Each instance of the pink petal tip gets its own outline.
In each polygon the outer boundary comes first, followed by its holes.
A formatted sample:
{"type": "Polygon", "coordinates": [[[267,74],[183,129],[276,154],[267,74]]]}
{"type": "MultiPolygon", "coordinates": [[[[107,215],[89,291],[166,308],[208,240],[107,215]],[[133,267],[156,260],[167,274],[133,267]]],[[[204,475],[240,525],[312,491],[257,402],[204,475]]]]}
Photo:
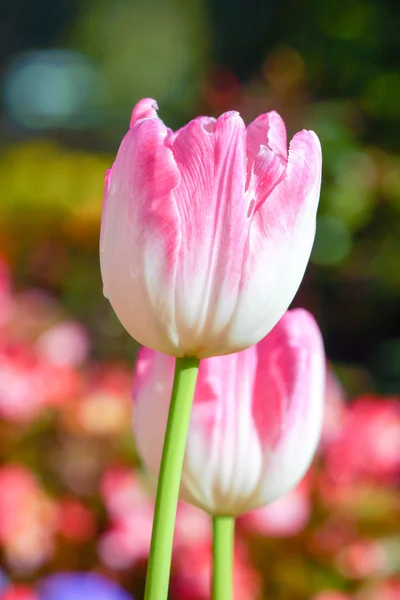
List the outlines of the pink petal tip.
{"type": "Polygon", "coordinates": [[[132,128],[136,123],[139,120],[147,118],[157,118],[158,104],[154,99],[148,98],[144,98],[138,102],[133,109],[130,121],[130,128],[132,128]]]}

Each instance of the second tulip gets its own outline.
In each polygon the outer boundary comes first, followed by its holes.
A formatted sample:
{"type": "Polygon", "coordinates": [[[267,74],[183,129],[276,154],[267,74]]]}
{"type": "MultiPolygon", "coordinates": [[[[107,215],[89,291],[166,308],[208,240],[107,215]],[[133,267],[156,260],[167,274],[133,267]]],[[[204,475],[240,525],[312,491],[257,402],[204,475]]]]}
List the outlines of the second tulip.
{"type": "MultiPolygon", "coordinates": [[[[307,311],[298,309],[287,312],[267,337],[258,344],[240,353],[207,359],[201,362],[192,412],[183,471],[181,491],[184,498],[214,515],[239,515],[261,505],[271,502],[288,492],[303,476],[309,465],[319,440],[322,422],[325,376],[325,362],[322,338],[316,322],[307,311]]],[[[134,428],[139,451],[146,465],[154,475],[158,473],[174,372],[174,358],[146,349],[142,349],[136,368],[134,397],[135,401],[134,428]]]]}

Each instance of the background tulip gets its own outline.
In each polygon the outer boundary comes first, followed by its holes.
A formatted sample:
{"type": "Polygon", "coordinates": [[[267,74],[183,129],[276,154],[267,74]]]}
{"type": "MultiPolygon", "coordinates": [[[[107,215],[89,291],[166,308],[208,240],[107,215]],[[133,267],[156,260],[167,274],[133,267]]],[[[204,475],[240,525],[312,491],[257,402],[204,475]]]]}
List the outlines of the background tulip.
{"type": "Polygon", "coordinates": [[[133,110],[130,129],[122,142],[112,169],[107,172],[101,234],[101,269],[105,294],[125,328],[136,340],[152,349],[176,356],[192,355],[200,358],[239,351],[257,342],[268,333],[287,309],[300,284],[309,257],[315,234],[315,218],[319,196],[321,175],[321,149],[316,133],[303,130],[293,137],[288,155],[285,124],[275,111],[261,115],[246,127],[238,112],[226,112],[218,118],[198,117],[176,132],[171,132],[157,116],[157,103],[150,99],[142,99],[133,110]]]}
{"type": "MultiPolygon", "coordinates": [[[[242,352],[222,357],[214,357],[201,362],[191,419],[182,478],[181,490],[183,497],[213,514],[237,515],[274,500],[288,492],[302,477],[309,465],[318,442],[321,428],[325,373],[325,362],[321,334],[312,316],[304,310],[298,309],[286,313],[269,335],[258,344],[242,352]]],[[[143,348],[137,363],[134,394],[136,403],[134,417],[134,426],[138,447],[145,464],[157,476],[174,372],[174,358],[143,348]]]]}

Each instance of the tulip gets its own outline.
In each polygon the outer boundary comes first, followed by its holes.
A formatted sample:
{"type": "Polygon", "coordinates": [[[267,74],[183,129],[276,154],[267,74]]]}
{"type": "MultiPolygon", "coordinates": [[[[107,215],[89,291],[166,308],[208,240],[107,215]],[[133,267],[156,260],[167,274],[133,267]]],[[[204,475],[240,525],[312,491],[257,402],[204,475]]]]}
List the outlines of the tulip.
{"type": "Polygon", "coordinates": [[[191,356],[202,358],[240,351],[260,341],[273,327],[286,311],[300,284],[308,261],[315,233],[315,219],[321,182],[321,148],[316,133],[304,130],[293,136],[288,153],[285,124],[276,112],[264,113],[246,127],[238,112],[226,112],[218,118],[198,117],[176,132],[170,131],[157,116],[157,103],[150,99],[143,99],[134,107],[129,131],[123,139],[113,166],[106,175],[100,246],[100,256],[104,293],[124,327],[138,342],[154,350],[178,357],[191,356]]]}
{"type": "MultiPolygon", "coordinates": [[[[304,309],[297,309],[286,313],[269,335],[256,345],[239,353],[201,360],[191,417],[181,483],[181,497],[214,515],[239,515],[281,497],[294,487],[307,470],[319,440],[322,422],[325,374],[325,362],[321,334],[313,317],[304,309]]],[[[135,400],[134,427],[138,448],[146,466],[154,476],[158,474],[174,373],[174,358],[148,349],[141,349],[136,369],[134,396],[135,400]]]]}

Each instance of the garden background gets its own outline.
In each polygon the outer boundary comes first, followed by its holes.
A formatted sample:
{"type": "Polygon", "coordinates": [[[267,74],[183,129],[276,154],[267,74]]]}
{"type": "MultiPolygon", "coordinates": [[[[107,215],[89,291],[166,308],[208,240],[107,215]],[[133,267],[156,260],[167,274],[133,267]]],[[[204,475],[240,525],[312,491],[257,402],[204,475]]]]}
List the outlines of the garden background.
{"type": "MultiPolygon", "coordinates": [[[[31,588],[45,574],[62,570],[88,570],[107,574],[141,599],[152,516],[151,484],[141,473],[131,432],[132,368],[137,346],[125,333],[102,294],[98,250],[104,171],[111,165],[135,103],[144,95],[157,99],[161,118],[174,129],[200,113],[216,116],[225,110],[238,109],[247,122],[273,108],[285,118],[290,136],[302,127],[316,130],[323,147],[323,180],[316,239],[307,273],[293,304],[311,310],[322,329],[329,363],[325,427],[319,453],[306,480],[287,498],[238,522],[236,599],[317,600],[341,599],[390,600],[400,597],[400,314],[400,139],[399,9],[396,1],[340,0],[325,3],[318,0],[106,0],[3,0],[0,27],[0,538],[1,552],[0,599],[11,582],[31,588]]],[[[206,600],[209,571],[209,534],[207,518],[184,504],[179,512],[171,590],[172,600],[206,600]]]]}

